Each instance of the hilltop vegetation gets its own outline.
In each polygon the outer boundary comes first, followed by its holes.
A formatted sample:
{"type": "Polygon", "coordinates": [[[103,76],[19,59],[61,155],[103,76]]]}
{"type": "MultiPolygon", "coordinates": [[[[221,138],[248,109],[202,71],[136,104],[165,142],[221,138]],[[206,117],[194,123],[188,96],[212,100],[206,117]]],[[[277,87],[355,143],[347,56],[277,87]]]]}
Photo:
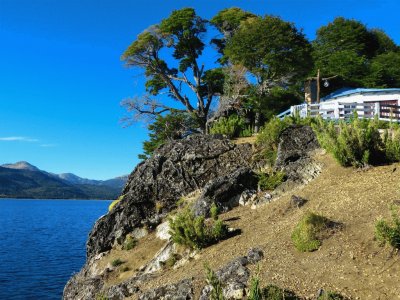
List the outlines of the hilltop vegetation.
{"type": "Polygon", "coordinates": [[[221,126],[225,127],[225,134],[231,136],[248,135],[259,130],[271,117],[293,105],[303,102],[305,82],[309,82],[320,71],[322,78],[329,78],[329,86],[321,85],[321,97],[341,88],[357,87],[388,88],[400,86],[400,73],[396,67],[400,60],[399,46],[383,31],[369,28],[357,20],[338,17],[331,22],[317,29],[315,39],[311,41],[293,23],[271,15],[261,16],[236,8],[226,8],[209,20],[202,18],[191,7],[174,11],[157,24],[152,25],[137,36],[123,54],[122,59],[127,66],[144,71],[146,94],[122,102],[133,116],[126,121],[149,120],[150,141],[144,142],[144,154],[140,158],[146,158],[158,147],[169,140],[182,138],[195,132],[205,132],[213,127],[213,132],[221,132],[221,126]],[[217,61],[211,63],[204,57],[204,52],[214,52],[217,61]],[[165,99],[164,94],[176,101],[173,104],[165,99]],[[219,101],[216,112],[211,108],[219,101]]]}

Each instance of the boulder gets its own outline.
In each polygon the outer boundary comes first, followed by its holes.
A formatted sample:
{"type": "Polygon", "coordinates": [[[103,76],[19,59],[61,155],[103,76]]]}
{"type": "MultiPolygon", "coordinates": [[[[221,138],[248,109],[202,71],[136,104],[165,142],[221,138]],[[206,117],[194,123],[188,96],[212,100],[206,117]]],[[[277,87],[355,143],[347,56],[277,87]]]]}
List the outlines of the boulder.
{"type": "MultiPolygon", "coordinates": [[[[223,294],[226,299],[243,299],[246,294],[246,290],[250,276],[250,271],[247,265],[251,264],[255,264],[263,258],[263,253],[261,249],[257,248],[251,248],[248,252],[247,256],[238,257],[224,266],[216,272],[216,276],[221,283],[223,287],[223,294]]],[[[212,288],[209,284],[202,289],[201,294],[199,300],[206,300],[210,299],[212,288]]]]}
{"type": "Polygon", "coordinates": [[[145,292],[139,296],[139,300],[157,300],[161,299],[170,300],[189,300],[194,299],[193,292],[192,279],[185,279],[177,283],[163,286],[152,289],[145,292]]]}
{"type": "Polygon", "coordinates": [[[309,126],[292,125],[283,131],[279,137],[279,141],[277,157],[275,164],[277,168],[285,166],[289,164],[297,161],[305,156],[309,156],[309,153],[319,148],[319,144],[315,134],[311,127],[309,126]]]}
{"type": "Polygon", "coordinates": [[[255,173],[248,167],[244,167],[239,169],[238,169],[232,173],[222,176],[210,181],[204,188],[202,193],[193,205],[193,211],[196,216],[205,215],[207,218],[210,214],[210,207],[214,202],[221,210],[226,211],[234,207],[239,205],[239,201],[244,190],[251,190],[257,188],[257,178],[255,173]]]}
{"type": "MultiPolygon", "coordinates": [[[[177,200],[182,196],[202,188],[210,181],[229,174],[234,174],[237,169],[243,167],[249,167],[249,158],[252,154],[251,144],[235,145],[228,140],[206,135],[192,135],[185,139],[170,142],[156,150],[152,157],[139,164],[131,174],[123,191],[123,198],[109,213],[98,220],[90,234],[87,244],[87,259],[97,254],[111,249],[115,242],[121,243],[127,234],[140,227],[155,228],[166,215],[170,211],[176,207],[177,200]],[[162,213],[157,207],[162,207],[162,213]]],[[[241,176],[240,183],[244,180],[241,176]]]]}
{"type": "Polygon", "coordinates": [[[289,182],[306,183],[317,176],[320,172],[321,167],[312,158],[312,152],[320,147],[315,134],[310,126],[292,125],[283,131],[280,136],[279,141],[277,157],[274,168],[285,173],[289,182]]]}
{"type": "Polygon", "coordinates": [[[292,195],[289,202],[289,208],[299,208],[306,204],[308,201],[308,200],[301,197],[300,196],[292,195]]]}

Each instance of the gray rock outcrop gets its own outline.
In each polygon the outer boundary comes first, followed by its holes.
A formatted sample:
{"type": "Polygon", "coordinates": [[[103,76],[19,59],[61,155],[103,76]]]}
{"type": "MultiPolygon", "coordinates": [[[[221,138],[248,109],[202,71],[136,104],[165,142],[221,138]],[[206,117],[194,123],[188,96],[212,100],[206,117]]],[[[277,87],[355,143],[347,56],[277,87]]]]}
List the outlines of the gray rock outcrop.
{"type": "Polygon", "coordinates": [[[214,203],[219,207],[220,211],[226,211],[234,207],[239,205],[239,200],[243,191],[250,189],[256,189],[258,180],[255,173],[249,167],[245,167],[236,170],[235,172],[222,176],[210,181],[204,188],[202,193],[198,199],[195,202],[193,206],[193,211],[196,216],[204,215],[208,217],[212,203],[214,203]]]}
{"type": "Polygon", "coordinates": [[[306,126],[292,125],[286,129],[281,133],[279,141],[277,157],[274,168],[280,170],[284,171],[289,182],[306,183],[318,175],[320,171],[320,167],[311,157],[312,152],[320,147],[315,134],[310,126],[306,126]]]}
{"type": "MultiPolygon", "coordinates": [[[[216,272],[216,275],[223,287],[223,294],[226,299],[243,299],[246,294],[246,290],[250,276],[250,271],[247,265],[251,264],[255,264],[263,258],[263,253],[261,249],[255,248],[251,248],[249,251],[247,256],[238,257],[224,266],[216,272]]],[[[202,289],[201,294],[199,300],[206,300],[210,299],[212,288],[209,284],[202,289]]]]}
{"type": "Polygon", "coordinates": [[[170,300],[189,300],[194,299],[193,292],[192,279],[185,279],[177,283],[159,287],[148,291],[139,296],[139,300],[157,300],[161,299],[170,300]]]}
{"type": "Polygon", "coordinates": [[[249,159],[252,155],[251,144],[236,145],[225,139],[217,139],[212,136],[200,135],[194,135],[185,139],[172,142],[165,145],[158,149],[151,158],[138,165],[129,177],[127,184],[123,191],[123,200],[118,203],[112,211],[98,220],[90,234],[87,244],[87,257],[90,258],[99,253],[111,249],[115,242],[121,243],[128,232],[138,227],[154,228],[167,213],[176,207],[176,203],[179,198],[195,190],[203,188],[207,183],[219,177],[233,173],[239,168],[249,166],[249,159]],[[156,205],[161,208],[161,212],[156,209],[156,205]]]}

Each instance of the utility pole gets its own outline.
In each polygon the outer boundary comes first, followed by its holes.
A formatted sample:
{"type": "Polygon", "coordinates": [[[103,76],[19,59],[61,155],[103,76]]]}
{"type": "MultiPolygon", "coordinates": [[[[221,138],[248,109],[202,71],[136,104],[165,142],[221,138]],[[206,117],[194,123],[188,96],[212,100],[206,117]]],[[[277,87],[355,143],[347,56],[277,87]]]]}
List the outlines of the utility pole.
{"type": "Polygon", "coordinates": [[[317,72],[317,76],[315,77],[310,77],[306,79],[309,80],[316,80],[317,84],[317,93],[316,102],[319,103],[320,103],[320,96],[321,88],[320,83],[321,85],[321,80],[326,82],[325,83],[324,86],[326,87],[329,85],[328,80],[338,77],[338,75],[330,76],[332,77],[321,78],[320,68],[319,70],[318,68],[317,72]]]}

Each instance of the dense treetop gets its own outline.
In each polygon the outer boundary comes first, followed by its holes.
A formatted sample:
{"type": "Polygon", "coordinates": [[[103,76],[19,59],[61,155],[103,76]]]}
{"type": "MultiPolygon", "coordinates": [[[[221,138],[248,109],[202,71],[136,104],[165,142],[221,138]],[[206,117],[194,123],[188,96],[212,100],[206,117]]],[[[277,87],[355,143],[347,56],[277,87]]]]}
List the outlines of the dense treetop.
{"type": "MultiPolygon", "coordinates": [[[[182,127],[192,132],[196,131],[205,132],[212,110],[212,103],[219,101],[220,110],[228,111],[242,107],[246,113],[246,119],[255,131],[265,120],[289,106],[304,101],[304,82],[315,76],[318,69],[324,77],[334,76],[329,87],[321,91],[322,96],[342,87],[400,87],[400,72],[397,67],[400,62],[400,49],[384,31],[374,28],[368,28],[362,23],[356,20],[338,17],[328,24],[319,28],[313,41],[309,41],[295,25],[276,16],[260,16],[234,7],[222,10],[209,21],[197,15],[194,9],[188,8],[174,11],[166,18],[143,31],[123,53],[122,59],[128,66],[142,69],[146,78],[146,94],[126,101],[125,104],[136,118],[146,116],[153,120],[157,119],[157,126],[149,127],[153,141],[158,145],[163,143],[165,137],[182,137],[182,127]],[[215,50],[215,60],[204,59],[204,50],[215,50]],[[175,105],[166,99],[164,95],[174,100],[175,105]],[[183,123],[190,124],[192,128],[187,128],[183,123]],[[175,128],[181,134],[173,134],[175,128]],[[160,134],[164,129],[169,134],[160,134]]],[[[154,145],[146,144],[146,154],[151,154],[154,145]]]]}

